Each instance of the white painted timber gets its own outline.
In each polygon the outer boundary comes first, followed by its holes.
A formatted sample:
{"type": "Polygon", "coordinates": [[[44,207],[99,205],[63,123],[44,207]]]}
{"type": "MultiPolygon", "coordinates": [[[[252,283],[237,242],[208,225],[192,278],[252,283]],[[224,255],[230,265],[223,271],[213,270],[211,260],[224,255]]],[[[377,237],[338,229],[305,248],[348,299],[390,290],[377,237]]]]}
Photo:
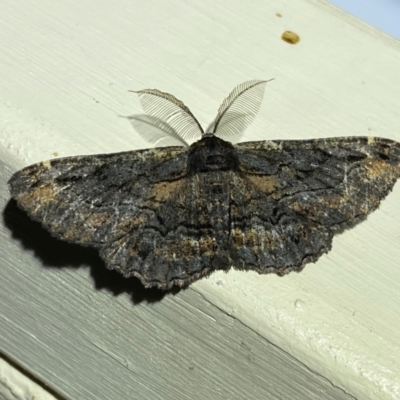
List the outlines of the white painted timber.
{"type": "MultiPolygon", "coordinates": [[[[155,146],[135,131],[126,116],[142,113],[138,99],[127,91],[153,87],[171,93],[183,100],[206,126],[212,119],[221,101],[235,85],[249,79],[276,78],[267,87],[264,103],[257,119],[240,140],[290,139],[359,135],[375,135],[400,140],[400,43],[328,4],[315,0],[286,1],[192,0],[171,0],[78,2],[74,0],[4,0],[1,7],[0,98],[0,198],[3,212],[0,233],[0,353],[35,383],[51,389],[52,396],[69,399],[400,399],[400,185],[396,186],[380,208],[363,223],[335,238],[332,251],[300,273],[281,278],[234,271],[217,273],[192,285],[188,290],[163,297],[156,291],[145,291],[135,279],[127,280],[108,270],[93,251],[58,242],[11,203],[6,183],[13,172],[24,165],[59,156],[113,152],[155,146]],[[299,34],[300,43],[291,46],[280,38],[285,29],[299,34]]],[[[13,367],[3,368],[1,386],[11,376],[13,367]]]]}

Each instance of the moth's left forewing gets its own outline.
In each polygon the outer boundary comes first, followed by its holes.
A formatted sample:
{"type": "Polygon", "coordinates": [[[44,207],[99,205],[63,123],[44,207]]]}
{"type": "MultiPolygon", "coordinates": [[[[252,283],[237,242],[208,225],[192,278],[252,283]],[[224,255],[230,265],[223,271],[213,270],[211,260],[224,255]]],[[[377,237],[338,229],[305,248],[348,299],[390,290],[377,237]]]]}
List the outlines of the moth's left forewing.
{"type": "Polygon", "coordinates": [[[380,203],[392,189],[399,176],[400,169],[399,144],[391,140],[381,138],[365,137],[350,137],[348,138],[340,138],[322,139],[314,141],[307,146],[307,152],[320,152],[323,157],[322,162],[312,175],[312,180],[306,177],[305,181],[312,186],[319,182],[325,183],[326,187],[321,189],[297,194],[290,199],[285,200],[286,204],[295,211],[326,226],[330,226],[333,231],[351,227],[364,218],[378,207],[380,203]]]}
{"type": "Polygon", "coordinates": [[[253,269],[261,273],[275,272],[280,274],[302,269],[307,262],[314,262],[323,254],[330,250],[333,235],[345,228],[352,227],[379,206],[381,200],[390,192],[400,175],[400,144],[387,139],[362,137],[351,137],[296,141],[273,141],[244,143],[236,145],[239,163],[237,178],[232,185],[232,243],[237,255],[239,266],[244,269],[253,269]],[[234,196],[241,197],[238,202],[234,196]]]}
{"type": "Polygon", "coordinates": [[[252,175],[254,181],[258,181],[260,187],[263,185],[269,187],[273,181],[277,190],[274,195],[276,199],[282,196],[281,203],[300,214],[323,224],[334,225],[347,222],[370,213],[378,207],[381,200],[391,191],[400,174],[400,143],[388,139],[369,137],[341,137],[324,139],[254,142],[244,143],[238,145],[242,169],[252,175]]]}

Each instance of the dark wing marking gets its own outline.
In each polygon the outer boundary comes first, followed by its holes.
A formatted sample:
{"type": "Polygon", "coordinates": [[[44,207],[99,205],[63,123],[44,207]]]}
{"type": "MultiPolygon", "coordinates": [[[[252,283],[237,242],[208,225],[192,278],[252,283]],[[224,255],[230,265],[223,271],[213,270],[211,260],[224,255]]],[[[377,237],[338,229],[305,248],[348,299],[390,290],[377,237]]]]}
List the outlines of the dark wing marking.
{"type": "Polygon", "coordinates": [[[350,137],[296,141],[272,141],[241,143],[236,146],[240,163],[240,171],[232,185],[231,226],[231,242],[236,254],[238,268],[255,270],[261,273],[273,272],[283,274],[295,270],[301,270],[307,262],[314,262],[324,253],[329,252],[334,234],[354,225],[379,206],[380,201],[389,193],[400,175],[400,144],[389,139],[359,137],[350,137]]]}

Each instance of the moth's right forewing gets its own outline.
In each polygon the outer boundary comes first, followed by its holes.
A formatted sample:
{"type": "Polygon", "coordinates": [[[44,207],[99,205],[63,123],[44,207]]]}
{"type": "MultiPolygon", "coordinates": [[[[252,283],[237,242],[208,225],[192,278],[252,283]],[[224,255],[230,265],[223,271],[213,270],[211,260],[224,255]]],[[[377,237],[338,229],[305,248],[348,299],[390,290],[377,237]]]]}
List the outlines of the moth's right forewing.
{"type": "Polygon", "coordinates": [[[186,150],[180,146],[110,154],[63,158],[35,164],[15,173],[9,182],[11,193],[20,207],[26,211],[31,218],[40,222],[56,237],[71,242],[96,246],[110,241],[134,228],[143,203],[151,197],[154,186],[168,175],[172,180],[186,174],[186,150]]]}

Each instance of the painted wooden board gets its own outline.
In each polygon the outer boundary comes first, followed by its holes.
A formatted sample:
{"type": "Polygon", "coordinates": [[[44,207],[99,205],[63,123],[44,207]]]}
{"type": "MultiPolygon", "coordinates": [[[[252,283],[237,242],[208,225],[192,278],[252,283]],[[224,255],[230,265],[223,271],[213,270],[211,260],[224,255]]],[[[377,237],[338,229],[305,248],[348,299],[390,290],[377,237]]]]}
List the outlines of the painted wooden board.
{"type": "Polygon", "coordinates": [[[27,376],[11,363],[0,357],[0,400],[17,400],[26,399],[33,400],[37,399],[44,400],[57,400],[57,398],[50,393],[48,389],[41,386],[41,382],[36,382],[31,376],[27,376]]]}
{"type": "Polygon", "coordinates": [[[60,398],[83,399],[243,399],[288,398],[309,399],[400,399],[400,290],[398,261],[400,257],[400,184],[368,220],[334,240],[332,252],[302,272],[281,278],[240,272],[217,273],[184,291],[163,297],[156,291],[144,291],[136,280],[126,280],[106,270],[95,252],[56,241],[10,203],[6,182],[13,172],[24,165],[58,156],[122,151],[169,143],[136,133],[126,116],[142,114],[138,100],[128,89],[157,88],[182,98],[205,126],[212,120],[222,99],[239,83],[250,79],[275,78],[268,86],[260,116],[240,140],[291,139],[352,135],[375,135],[400,140],[399,112],[400,106],[400,43],[321,1],[276,2],[204,1],[104,1],[83,4],[68,0],[58,2],[24,0],[3,2],[0,32],[4,42],[0,58],[0,198],[3,210],[0,231],[0,352],[60,398]],[[286,29],[295,32],[301,39],[295,46],[280,39],[286,29]]]}

